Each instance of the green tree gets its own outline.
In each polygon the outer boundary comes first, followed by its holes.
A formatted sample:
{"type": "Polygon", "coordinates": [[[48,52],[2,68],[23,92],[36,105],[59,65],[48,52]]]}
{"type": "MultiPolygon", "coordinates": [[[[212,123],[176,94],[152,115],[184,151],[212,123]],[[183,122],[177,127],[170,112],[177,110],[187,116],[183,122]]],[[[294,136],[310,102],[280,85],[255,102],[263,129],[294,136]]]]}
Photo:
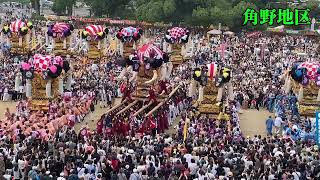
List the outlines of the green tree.
{"type": "Polygon", "coordinates": [[[39,16],[40,14],[40,0],[30,0],[32,8],[35,9],[36,12],[39,16]]]}
{"type": "Polygon", "coordinates": [[[70,15],[68,16],[72,15],[73,11],[73,6],[75,5],[76,1],[77,0],[54,0],[53,7],[52,5],[52,10],[58,15],[70,15]]]}

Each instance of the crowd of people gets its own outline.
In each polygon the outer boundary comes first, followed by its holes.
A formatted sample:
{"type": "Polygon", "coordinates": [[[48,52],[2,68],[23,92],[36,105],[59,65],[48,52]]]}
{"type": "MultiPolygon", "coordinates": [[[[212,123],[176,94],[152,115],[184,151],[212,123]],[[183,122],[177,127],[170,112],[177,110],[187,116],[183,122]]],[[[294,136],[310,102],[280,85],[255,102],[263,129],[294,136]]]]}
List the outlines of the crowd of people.
{"type": "MultiPolygon", "coordinates": [[[[208,40],[199,34],[193,34],[190,45],[194,52],[191,59],[178,67],[173,73],[170,82],[181,85],[183,91],[187,91],[189,82],[194,68],[200,65],[214,62],[232,67],[235,100],[228,103],[229,121],[219,120],[209,116],[198,114],[196,108],[192,106],[191,101],[169,102],[168,123],[174,131],[173,133],[146,133],[141,136],[131,136],[130,133],[120,136],[109,136],[97,129],[92,131],[82,122],[94,109],[95,105],[102,107],[111,107],[115,98],[122,96],[121,83],[116,77],[122,69],[115,64],[116,54],[106,60],[89,63],[77,58],[72,61],[73,76],[71,92],[67,92],[62,96],[49,102],[49,112],[30,111],[30,103],[25,97],[25,81],[18,75],[20,58],[6,57],[1,60],[0,69],[0,93],[2,101],[17,100],[16,112],[11,112],[8,108],[0,124],[0,174],[6,179],[20,179],[45,180],[49,179],[120,180],[138,180],[157,179],[182,180],[196,179],[200,180],[219,179],[294,179],[320,179],[320,163],[319,148],[314,142],[314,121],[305,117],[289,118],[287,113],[295,110],[289,102],[293,95],[284,95],[283,82],[279,76],[296,62],[312,61],[319,60],[318,48],[319,44],[314,38],[305,36],[284,36],[260,34],[256,37],[247,37],[245,33],[234,36],[214,37],[208,40]],[[266,123],[266,132],[268,136],[260,135],[246,137],[241,133],[239,114],[242,108],[266,109],[275,113],[274,117],[269,117],[266,123]],[[75,122],[84,124],[81,132],[76,132],[74,128],[75,122]],[[221,46],[225,46],[225,52],[221,53],[221,46]],[[20,81],[20,86],[16,85],[16,81],[20,81]],[[285,108],[280,112],[280,106],[285,108]]],[[[149,31],[153,37],[162,36],[161,31],[149,31]]],[[[101,122],[105,126],[109,123],[101,122]]]]}

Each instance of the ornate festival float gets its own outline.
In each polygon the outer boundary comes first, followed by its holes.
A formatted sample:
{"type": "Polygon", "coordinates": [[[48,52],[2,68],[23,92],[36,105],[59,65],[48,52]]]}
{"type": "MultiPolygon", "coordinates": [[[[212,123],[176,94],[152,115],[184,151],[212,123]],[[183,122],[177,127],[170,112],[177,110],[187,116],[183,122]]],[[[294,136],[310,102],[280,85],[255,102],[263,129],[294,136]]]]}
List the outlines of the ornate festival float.
{"type": "Polygon", "coordinates": [[[117,32],[116,36],[117,38],[120,42],[120,53],[124,59],[130,58],[129,57],[129,55],[131,55],[134,49],[135,51],[137,46],[137,45],[143,33],[143,31],[141,28],[137,28],[133,27],[128,27],[122,28],[117,32]]]}
{"type": "Polygon", "coordinates": [[[81,32],[81,39],[85,40],[85,41],[87,44],[87,53],[88,59],[92,60],[101,59],[104,55],[104,50],[106,47],[106,41],[108,32],[109,32],[107,28],[106,28],[101,25],[89,25],[91,26],[87,26],[84,31],[81,32]]]}
{"type": "Polygon", "coordinates": [[[295,64],[291,69],[291,70],[285,73],[285,83],[284,88],[286,93],[288,94],[292,92],[296,95],[298,102],[298,108],[300,116],[310,116],[314,117],[315,111],[320,110],[320,66],[318,62],[304,62],[299,64],[295,64]]]}
{"type": "Polygon", "coordinates": [[[35,34],[32,22],[28,21],[23,21],[18,19],[10,23],[10,25],[4,24],[1,35],[1,41],[3,42],[7,41],[7,43],[11,45],[10,51],[12,54],[21,55],[26,55],[31,49],[30,43],[31,39],[31,36],[35,34]]]}
{"type": "Polygon", "coordinates": [[[70,90],[71,86],[71,73],[68,73],[70,69],[69,62],[63,59],[59,56],[51,57],[53,56],[39,54],[35,54],[28,62],[22,62],[20,70],[22,74],[26,81],[26,95],[31,101],[31,110],[48,110],[49,100],[55,98],[64,92],[64,79],[66,78],[65,88],[70,90]]]}
{"type": "Polygon", "coordinates": [[[66,23],[62,22],[58,22],[50,25],[48,25],[48,29],[46,39],[46,43],[47,47],[50,43],[51,45],[52,51],[55,56],[61,56],[65,57],[68,55],[72,54],[71,48],[72,46],[72,38],[71,34],[74,29],[73,25],[71,24],[66,23]]]}
{"type": "Polygon", "coordinates": [[[142,134],[154,130],[158,133],[162,133],[168,126],[169,101],[179,104],[185,99],[179,86],[171,87],[168,82],[172,69],[172,64],[169,60],[169,57],[153,44],[146,44],[139,48],[137,53],[131,53],[128,59],[122,59],[118,60],[118,64],[122,66],[123,70],[118,78],[123,80],[125,82],[121,89],[122,89],[123,96],[122,103],[114,107],[105,114],[107,124],[107,132],[114,131],[113,133],[125,135],[137,135],[136,133],[142,134]]]}
{"type": "Polygon", "coordinates": [[[196,90],[198,86],[198,97],[197,101],[195,105],[198,109],[201,114],[211,114],[219,119],[224,119],[228,120],[229,118],[226,112],[225,108],[228,100],[232,101],[234,100],[233,93],[233,87],[231,81],[231,70],[227,67],[218,66],[216,63],[210,63],[212,64],[203,65],[194,69],[193,76],[189,88],[189,97],[195,97],[197,90],[196,90]]]}
{"type": "Polygon", "coordinates": [[[189,32],[187,29],[179,27],[174,27],[170,29],[169,29],[166,34],[165,37],[165,42],[163,50],[168,53],[170,54],[170,61],[174,64],[172,65],[176,66],[180,64],[184,61],[183,57],[184,57],[183,49],[186,49],[185,45],[188,41],[189,37],[189,32]]]}

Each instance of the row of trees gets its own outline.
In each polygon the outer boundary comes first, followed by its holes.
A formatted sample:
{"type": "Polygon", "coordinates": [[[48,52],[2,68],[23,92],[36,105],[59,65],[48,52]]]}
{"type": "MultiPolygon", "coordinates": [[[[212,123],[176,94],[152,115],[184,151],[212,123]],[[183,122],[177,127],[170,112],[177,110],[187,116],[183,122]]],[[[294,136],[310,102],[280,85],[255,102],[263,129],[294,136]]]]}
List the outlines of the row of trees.
{"type": "MultiPolygon", "coordinates": [[[[320,14],[319,1],[317,0],[310,0],[305,3],[293,3],[287,0],[262,0],[258,1],[254,0],[54,0],[54,4],[52,10],[59,15],[71,15],[74,5],[77,1],[81,1],[89,7],[92,16],[100,17],[103,16],[115,18],[142,20],[152,22],[163,22],[167,23],[171,22],[175,24],[183,24],[207,26],[211,24],[217,25],[219,23],[229,27],[234,30],[242,28],[243,14],[248,7],[257,9],[272,8],[311,8],[311,17],[315,17],[320,14]]],[[[31,0],[32,5],[36,10],[39,5],[39,0],[31,0]]]]}

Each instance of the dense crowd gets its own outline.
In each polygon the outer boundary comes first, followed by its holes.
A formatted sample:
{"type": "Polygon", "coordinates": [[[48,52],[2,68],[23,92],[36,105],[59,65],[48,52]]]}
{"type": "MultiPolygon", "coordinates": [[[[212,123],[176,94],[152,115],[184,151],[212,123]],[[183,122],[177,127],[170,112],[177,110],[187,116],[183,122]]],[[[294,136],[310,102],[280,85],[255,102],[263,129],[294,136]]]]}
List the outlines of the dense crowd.
{"type": "MultiPolygon", "coordinates": [[[[18,100],[16,112],[6,111],[5,116],[0,125],[0,173],[6,179],[30,179],[35,180],[60,179],[82,179],[86,180],[101,179],[111,180],[186,179],[267,179],[320,179],[320,163],[319,148],[311,138],[306,138],[306,134],[314,132],[313,121],[302,117],[291,119],[286,113],[294,110],[288,106],[288,98],[282,90],[283,81],[278,77],[296,62],[318,60],[317,48],[319,44],[312,37],[298,36],[285,36],[261,35],[249,38],[243,34],[232,37],[227,36],[221,39],[213,37],[207,41],[199,34],[190,38],[194,56],[174,71],[170,83],[181,84],[186,92],[188,83],[192,75],[192,69],[201,64],[215,62],[232,67],[233,73],[233,82],[236,100],[228,103],[228,112],[232,118],[228,121],[218,120],[209,116],[198,114],[196,109],[190,105],[190,100],[169,103],[169,125],[174,126],[175,133],[169,135],[165,133],[159,134],[147,133],[141,136],[108,136],[98,131],[91,131],[84,124],[85,134],[76,132],[74,126],[76,122],[80,122],[94,110],[94,104],[98,104],[102,107],[111,106],[114,98],[122,96],[121,83],[116,77],[122,69],[115,64],[116,55],[98,62],[88,63],[79,58],[72,60],[73,77],[71,92],[67,92],[61,97],[50,102],[48,113],[37,111],[33,112],[29,110],[30,104],[24,97],[25,82],[16,75],[19,71],[19,59],[7,57],[1,61],[0,92],[3,101],[18,100]],[[243,137],[238,118],[242,108],[266,108],[271,112],[275,112],[275,117],[269,117],[266,123],[268,136],[243,137]],[[226,54],[221,54],[218,50],[222,44],[226,47],[226,54]],[[285,112],[279,113],[279,104],[286,108],[285,112]],[[20,81],[21,87],[16,85],[15,81],[20,81]]],[[[154,36],[162,36],[160,31],[149,31],[154,36]]]]}

